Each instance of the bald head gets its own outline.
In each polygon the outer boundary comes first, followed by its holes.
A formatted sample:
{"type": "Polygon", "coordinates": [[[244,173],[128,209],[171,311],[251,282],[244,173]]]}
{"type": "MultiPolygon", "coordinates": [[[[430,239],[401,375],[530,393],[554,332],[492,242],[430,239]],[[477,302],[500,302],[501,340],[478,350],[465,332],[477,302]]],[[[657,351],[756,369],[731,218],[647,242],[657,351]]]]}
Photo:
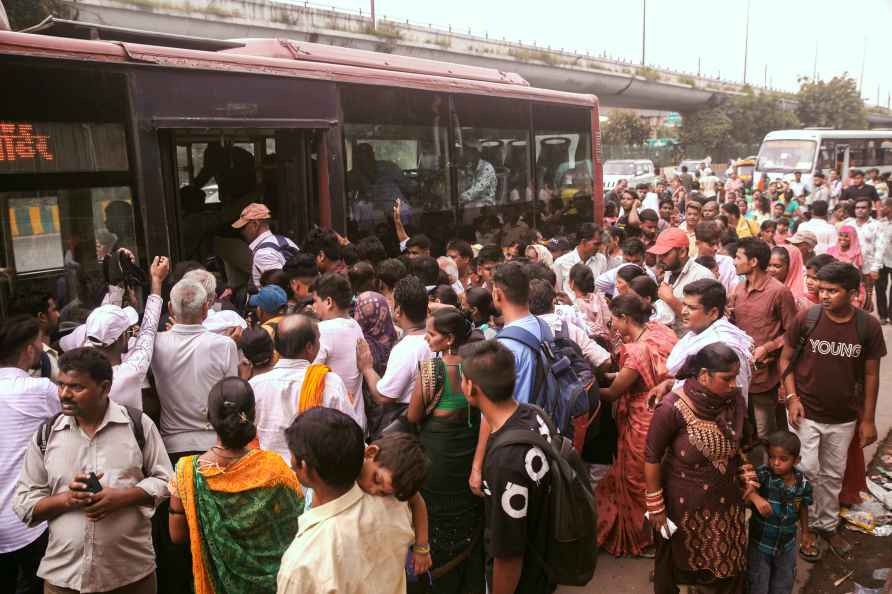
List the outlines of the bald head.
{"type": "Polygon", "coordinates": [[[318,352],[319,348],[319,337],[318,324],[313,318],[300,314],[295,314],[284,317],[277,325],[276,348],[282,358],[289,359],[302,359],[312,361],[318,352]]]}

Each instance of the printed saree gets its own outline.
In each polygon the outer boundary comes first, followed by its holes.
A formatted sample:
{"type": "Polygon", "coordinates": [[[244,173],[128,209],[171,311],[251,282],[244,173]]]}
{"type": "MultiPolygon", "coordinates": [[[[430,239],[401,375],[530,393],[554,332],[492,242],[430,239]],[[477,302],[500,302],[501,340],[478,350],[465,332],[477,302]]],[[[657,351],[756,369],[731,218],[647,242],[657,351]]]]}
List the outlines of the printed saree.
{"type": "Polygon", "coordinates": [[[196,594],[236,594],[275,593],[276,579],[282,556],[298,532],[298,518],[303,510],[303,498],[301,489],[294,473],[277,453],[253,450],[242,458],[224,469],[216,466],[200,465],[198,456],[183,457],[177,465],[176,487],[183,504],[188,524],[196,594]]]}

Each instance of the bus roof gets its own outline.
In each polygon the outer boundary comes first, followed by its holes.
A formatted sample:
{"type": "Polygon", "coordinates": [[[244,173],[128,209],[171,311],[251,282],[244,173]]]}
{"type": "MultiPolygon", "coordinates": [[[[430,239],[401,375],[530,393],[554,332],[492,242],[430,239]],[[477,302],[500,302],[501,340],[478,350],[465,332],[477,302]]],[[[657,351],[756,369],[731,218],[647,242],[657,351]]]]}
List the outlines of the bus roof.
{"type": "Polygon", "coordinates": [[[218,51],[210,51],[119,41],[90,40],[15,32],[0,31],[0,55],[29,57],[53,60],[144,65],[292,77],[369,85],[396,86],[439,92],[462,93],[557,103],[592,108],[598,104],[595,95],[564,92],[532,87],[519,75],[493,69],[473,67],[430,60],[278,39],[237,40],[245,46],[218,51]]]}
{"type": "Polygon", "coordinates": [[[826,138],[829,139],[859,139],[888,138],[892,137],[892,130],[888,129],[858,130],[846,130],[824,129],[816,128],[812,129],[782,130],[769,132],[763,140],[818,140],[826,138]]]}

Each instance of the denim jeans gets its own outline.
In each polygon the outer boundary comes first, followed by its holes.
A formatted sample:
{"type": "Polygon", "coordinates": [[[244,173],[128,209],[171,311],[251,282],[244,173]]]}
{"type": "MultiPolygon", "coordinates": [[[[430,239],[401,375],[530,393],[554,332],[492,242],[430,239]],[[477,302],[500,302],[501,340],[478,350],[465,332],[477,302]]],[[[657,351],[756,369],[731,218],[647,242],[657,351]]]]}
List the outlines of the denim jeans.
{"type": "Polygon", "coordinates": [[[775,556],[768,555],[760,550],[757,543],[751,542],[749,546],[748,557],[748,570],[749,594],[790,594],[793,589],[796,574],[797,556],[797,546],[793,546],[787,551],[775,556]]]}

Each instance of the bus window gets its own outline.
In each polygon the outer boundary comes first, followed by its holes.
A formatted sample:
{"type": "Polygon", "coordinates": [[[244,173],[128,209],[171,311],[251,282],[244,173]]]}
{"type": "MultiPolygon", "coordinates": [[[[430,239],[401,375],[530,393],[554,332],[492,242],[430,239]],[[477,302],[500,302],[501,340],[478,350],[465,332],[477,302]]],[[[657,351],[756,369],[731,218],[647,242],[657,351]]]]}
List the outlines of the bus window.
{"type": "Polygon", "coordinates": [[[534,190],[530,173],[529,134],[529,104],[525,102],[474,96],[454,96],[456,119],[454,158],[457,164],[457,192],[461,223],[473,226],[478,243],[487,244],[507,243],[517,239],[528,243],[535,224],[532,207],[534,190]],[[507,224],[504,235],[501,222],[507,224]]]}
{"type": "Polygon", "coordinates": [[[344,132],[348,233],[351,239],[376,234],[383,239],[393,238],[388,223],[395,199],[401,200],[404,225],[409,229],[416,228],[450,227],[452,210],[447,162],[447,138],[448,102],[444,96],[432,93],[393,88],[344,85],[340,89],[344,118],[344,132]]]}
{"type": "Polygon", "coordinates": [[[593,188],[592,146],[590,112],[584,109],[557,108],[550,105],[536,104],[533,110],[534,116],[536,155],[536,174],[541,197],[560,198],[564,208],[563,225],[574,225],[576,221],[594,221],[592,196],[593,188]]]}
{"type": "Polygon", "coordinates": [[[791,173],[795,171],[810,173],[814,164],[816,144],[813,140],[765,140],[762,145],[759,152],[757,168],[761,172],[772,172],[791,173]]]}
{"type": "Polygon", "coordinates": [[[892,138],[887,140],[882,140],[878,149],[878,165],[892,166],[892,138]]]}

